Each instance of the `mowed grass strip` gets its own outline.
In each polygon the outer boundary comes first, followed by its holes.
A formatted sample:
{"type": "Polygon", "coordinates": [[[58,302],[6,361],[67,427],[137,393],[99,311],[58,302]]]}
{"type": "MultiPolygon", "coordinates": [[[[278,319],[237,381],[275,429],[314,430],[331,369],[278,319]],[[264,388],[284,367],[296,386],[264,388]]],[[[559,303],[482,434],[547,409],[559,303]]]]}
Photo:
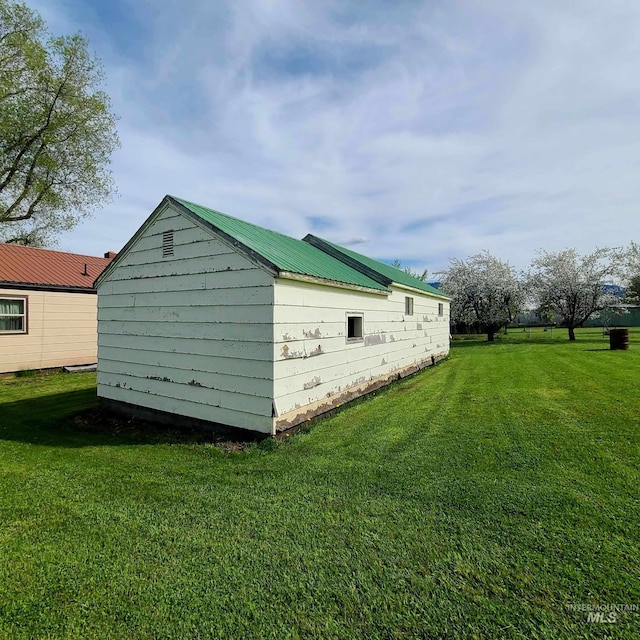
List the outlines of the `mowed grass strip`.
{"type": "Polygon", "coordinates": [[[468,340],[453,348],[450,360],[355,404],[284,442],[269,441],[230,455],[209,444],[127,433],[121,435],[78,429],[68,418],[95,403],[95,377],[88,373],[0,380],[0,638],[190,638],[207,637],[394,638],[419,637],[500,638],[636,637],[640,629],[638,613],[618,613],[616,625],[588,622],[588,614],[569,605],[640,604],[640,463],[640,339],[633,332],[630,352],[607,351],[608,343],[597,330],[579,332],[577,343],[567,343],[566,332],[512,332],[492,345],[468,340]]]}

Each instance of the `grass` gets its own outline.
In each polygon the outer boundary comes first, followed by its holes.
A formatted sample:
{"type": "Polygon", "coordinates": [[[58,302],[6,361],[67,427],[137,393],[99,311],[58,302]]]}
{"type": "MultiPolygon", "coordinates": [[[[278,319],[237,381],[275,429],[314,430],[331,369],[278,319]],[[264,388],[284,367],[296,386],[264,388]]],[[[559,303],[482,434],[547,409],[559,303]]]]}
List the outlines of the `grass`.
{"type": "Polygon", "coordinates": [[[583,330],[574,344],[566,341],[566,331],[534,332],[512,332],[492,344],[470,340],[456,344],[448,361],[355,404],[286,441],[254,445],[239,453],[225,453],[211,444],[132,431],[116,433],[79,428],[69,417],[95,404],[94,375],[68,374],[0,380],[0,638],[199,638],[222,637],[323,638],[541,638],[638,637],[640,613],[618,613],[616,624],[588,623],[586,612],[569,609],[569,605],[640,604],[640,434],[640,333],[633,331],[629,352],[609,351],[600,330],[583,330]]]}

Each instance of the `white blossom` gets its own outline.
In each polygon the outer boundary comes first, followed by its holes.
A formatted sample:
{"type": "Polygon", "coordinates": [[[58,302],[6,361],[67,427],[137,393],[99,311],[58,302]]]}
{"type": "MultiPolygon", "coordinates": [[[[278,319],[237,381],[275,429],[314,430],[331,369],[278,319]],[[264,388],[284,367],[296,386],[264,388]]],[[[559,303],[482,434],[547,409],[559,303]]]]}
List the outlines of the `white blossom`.
{"type": "Polygon", "coordinates": [[[525,290],[514,269],[511,265],[496,258],[486,251],[470,257],[466,261],[452,258],[450,269],[441,272],[442,278],[441,287],[443,291],[452,297],[451,306],[451,319],[453,324],[480,325],[487,332],[488,340],[492,341],[495,333],[510,322],[521,308],[525,299],[525,290]]]}
{"type": "Polygon", "coordinates": [[[580,326],[592,315],[619,303],[618,297],[604,286],[611,283],[616,270],[615,260],[616,254],[612,249],[602,248],[581,257],[573,248],[557,252],[540,251],[537,258],[532,261],[529,284],[531,291],[536,301],[539,314],[543,316],[553,315],[555,320],[568,327],[569,340],[575,340],[574,328],[580,326]]]}

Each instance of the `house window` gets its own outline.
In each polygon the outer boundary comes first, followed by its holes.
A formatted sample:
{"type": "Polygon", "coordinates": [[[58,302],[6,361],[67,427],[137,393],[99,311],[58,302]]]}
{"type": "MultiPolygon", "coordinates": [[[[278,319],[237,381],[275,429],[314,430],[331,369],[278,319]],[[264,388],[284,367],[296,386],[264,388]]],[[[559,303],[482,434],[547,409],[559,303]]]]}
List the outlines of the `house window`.
{"type": "Polygon", "coordinates": [[[405,315],[413,315],[413,305],[414,301],[413,297],[405,297],[405,315]]]}
{"type": "Polygon", "coordinates": [[[0,333],[27,333],[27,298],[11,298],[0,298],[0,333]]]}
{"type": "Polygon", "coordinates": [[[170,230],[163,233],[162,238],[162,257],[168,257],[174,255],[174,231],[170,230]]]}
{"type": "Polygon", "coordinates": [[[351,314],[347,316],[347,341],[357,341],[363,339],[363,315],[351,315],[351,314]]]}
{"type": "Polygon", "coordinates": [[[443,308],[443,303],[438,303],[438,316],[443,316],[444,306],[443,308]]]}

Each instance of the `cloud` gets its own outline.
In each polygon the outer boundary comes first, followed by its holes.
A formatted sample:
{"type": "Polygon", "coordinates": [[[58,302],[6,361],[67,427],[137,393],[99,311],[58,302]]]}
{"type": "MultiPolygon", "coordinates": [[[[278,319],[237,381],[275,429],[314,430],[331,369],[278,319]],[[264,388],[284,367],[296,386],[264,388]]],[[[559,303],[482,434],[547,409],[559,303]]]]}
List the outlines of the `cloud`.
{"type": "Polygon", "coordinates": [[[114,108],[120,115],[121,149],[112,163],[121,198],[61,240],[65,249],[97,253],[121,247],[166,193],[176,194],[299,238],[312,231],[338,242],[358,242],[357,251],[435,270],[445,267],[449,257],[464,257],[485,249],[523,268],[538,248],[589,251],[601,244],[621,245],[639,236],[637,169],[640,146],[639,86],[633,81],[639,52],[640,4],[583,2],[579,10],[550,0],[522,5],[508,2],[467,3],[387,2],[366,3],[334,1],[319,3],[261,0],[228,3],[193,0],[159,5],[149,0],[117,0],[107,9],[55,0],[39,7],[54,31],[83,31],[105,64],[114,108]]]}

